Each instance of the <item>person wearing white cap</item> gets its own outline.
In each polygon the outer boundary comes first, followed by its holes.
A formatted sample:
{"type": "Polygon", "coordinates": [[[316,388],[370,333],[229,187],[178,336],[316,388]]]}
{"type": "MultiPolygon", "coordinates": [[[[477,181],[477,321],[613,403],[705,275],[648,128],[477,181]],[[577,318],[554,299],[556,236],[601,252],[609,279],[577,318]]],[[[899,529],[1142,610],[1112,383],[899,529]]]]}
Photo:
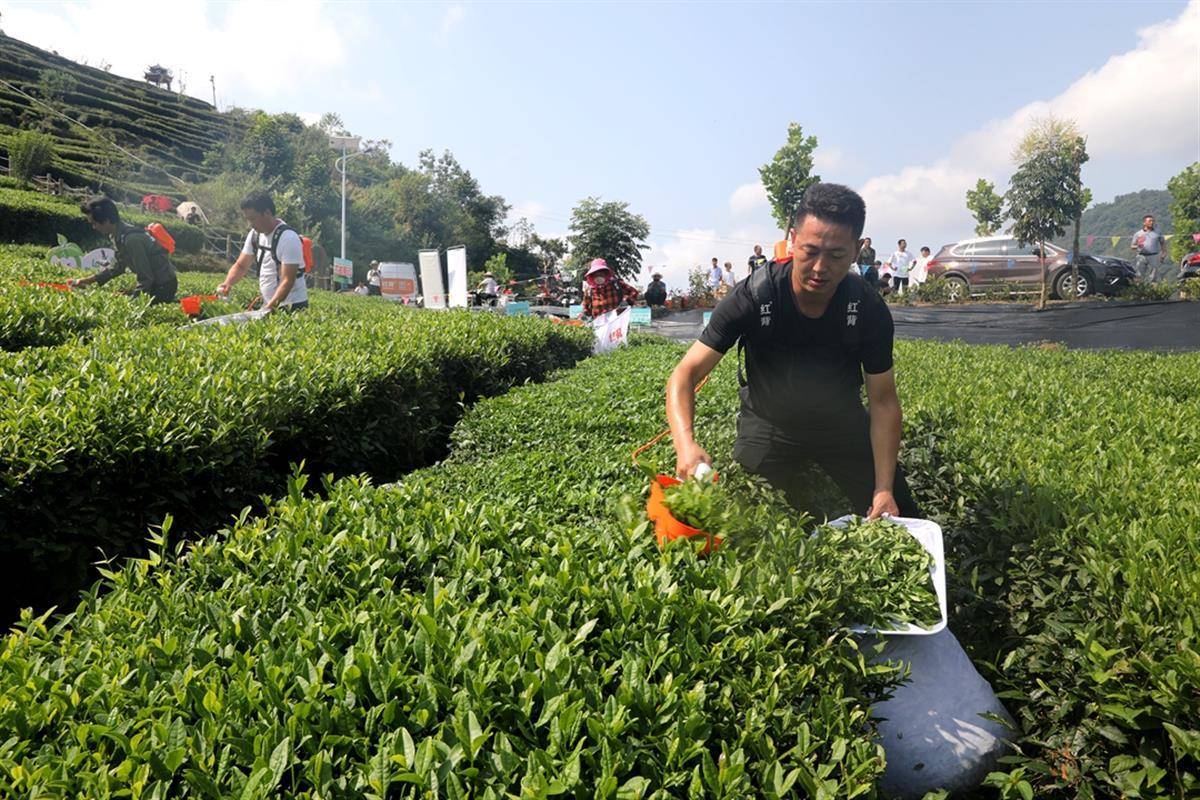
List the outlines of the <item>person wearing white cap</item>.
{"type": "Polygon", "coordinates": [[[477,303],[481,305],[485,303],[489,303],[494,304],[499,294],[499,286],[492,271],[486,271],[483,278],[479,283],[476,293],[477,303]]]}
{"type": "Polygon", "coordinates": [[[619,307],[622,302],[631,303],[638,297],[638,290],[616,277],[603,258],[597,258],[592,260],[585,275],[585,284],[583,300],[583,315],[593,318],[619,307]]]}

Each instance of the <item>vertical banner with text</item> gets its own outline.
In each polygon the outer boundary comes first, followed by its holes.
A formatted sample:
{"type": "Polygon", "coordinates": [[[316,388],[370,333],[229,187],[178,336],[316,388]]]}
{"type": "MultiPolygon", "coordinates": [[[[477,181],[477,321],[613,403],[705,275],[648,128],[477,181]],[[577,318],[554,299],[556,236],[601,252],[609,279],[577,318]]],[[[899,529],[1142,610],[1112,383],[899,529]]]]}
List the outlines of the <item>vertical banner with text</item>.
{"type": "Polygon", "coordinates": [[[410,263],[383,262],[379,264],[381,283],[381,295],[387,299],[399,301],[412,297],[417,293],[417,280],[415,267],[410,263]]]}
{"type": "Polygon", "coordinates": [[[438,250],[421,250],[419,253],[420,273],[425,308],[431,308],[442,309],[446,308],[446,297],[443,285],[440,254],[438,250]]]}
{"type": "Polygon", "coordinates": [[[449,307],[468,307],[467,266],[466,246],[458,246],[447,250],[447,272],[449,288],[449,307]]]}

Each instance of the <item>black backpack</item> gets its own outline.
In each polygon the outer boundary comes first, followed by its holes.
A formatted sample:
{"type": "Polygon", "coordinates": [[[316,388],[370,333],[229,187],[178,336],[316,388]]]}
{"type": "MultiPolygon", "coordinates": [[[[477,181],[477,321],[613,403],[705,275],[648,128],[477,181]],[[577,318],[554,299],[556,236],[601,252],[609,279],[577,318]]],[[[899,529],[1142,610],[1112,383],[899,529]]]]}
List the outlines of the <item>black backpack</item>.
{"type": "MultiPolygon", "coordinates": [[[[776,278],[787,262],[769,262],[763,266],[754,270],[747,280],[747,288],[759,310],[760,328],[769,327],[777,298],[776,293],[776,278]]],[[[849,272],[844,279],[847,284],[847,300],[846,323],[843,328],[842,345],[849,352],[858,351],[861,339],[859,322],[860,306],[864,296],[864,283],[861,277],[849,272]]],[[[743,387],[749,386],[743,368],[745,341],[746,335],[738,338],[737,347],[737,369],[739,385],[743,387]]]]}

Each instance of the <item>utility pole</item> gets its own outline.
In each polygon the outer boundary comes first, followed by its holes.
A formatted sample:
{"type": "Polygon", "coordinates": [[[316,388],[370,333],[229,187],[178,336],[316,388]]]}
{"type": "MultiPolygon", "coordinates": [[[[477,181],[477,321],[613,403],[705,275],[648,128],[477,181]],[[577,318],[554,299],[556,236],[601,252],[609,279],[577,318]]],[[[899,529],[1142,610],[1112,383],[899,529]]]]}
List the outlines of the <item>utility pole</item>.
{"type": "Polygon", "coordinates": [[[336,161],[335,165],[341,175],[341,259],[345,259],[345,242],[346,220],[345,212],[346,188],[346,168],[348,160],[359,153],[360,137],[346,135],[329,135],[330,147],[336,150],[341,150],[342,154],[336,161]]]}
{"type": "Polygon", "coordinates": [[[215,76],[210,74],[210,83],[212,87],[212,91],[213,105],[215,111],[217,108],[217,103],[215,87],[215,76]]]}

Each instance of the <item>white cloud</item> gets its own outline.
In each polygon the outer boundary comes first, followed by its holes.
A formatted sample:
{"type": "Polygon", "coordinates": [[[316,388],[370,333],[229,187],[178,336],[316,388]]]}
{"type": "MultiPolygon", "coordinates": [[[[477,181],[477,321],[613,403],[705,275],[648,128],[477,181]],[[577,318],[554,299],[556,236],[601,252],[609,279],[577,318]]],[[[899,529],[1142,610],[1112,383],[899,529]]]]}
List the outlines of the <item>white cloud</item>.
{"type": "MultiPolygon", "coordinates": [[[[835,172],[846,163],[846,153],[841,148],[834,146],[818,146],[813,156],[813,168],[815,173],[821,175],[826,180],[832,180],[825,175],[835,172]]],[[[835,180],[831,182],[839,182],[835,180]]]]}
{"type": "Polygon", "coordinates": [[[446,8],[441,21],[440,35],[443,41],[447,39],[450,33],[462,22],[466,15],[466,8],[461,5],[455,4],[446,8]]]}
{"type": "Polygon", "coordinates": [[[651,249],[643,253],[644,272],[637,277],[637,282],[642,285],[649,281],[652,271],[662,272],[669,289],[686,288],[688,271],[696,266],[710,267],[714,255],[722,265],[727,261],[732,262],[735,275],[740,278],[744,275],[754,244],[760,244],[769,255],[779,234],[771,229],[770,224],[755,224],[720,233],[714,229],[683,229],[658,236],[652,235],[649,242],[651,249]]]}
{"type": "Polygon", "coordinates": [[[158,62],[175,73],[177,82],[183,76],[188,94],[211,102],[210,75],[214,77],[220,106],[242,102],[247,91],[266,96],[326,76],[344,63],[348,52],[347,31],[354,27],[334,18],[337,8],[316,0],[291,0],[285,8],[273,3],[248,2],[230,3],[162,3],[143,0],[86,0],[68,4],[22,4],[5,6],[3,20],[6,33],[40,47],[57,51],[63,56],[96,64],[103,58],[112,64],[113,73],[140,80],[145,67],[158,62]],[[294,42],[295,46],[276,44],[294,42]]]}
{"type": "Polygon", "coordinates": [[[764,208],[768,207],[769,203],[765,188],[759,180],[737,186],[730,198],[729,203],[732,213],[736,216],[744,216],[764,208]]]}
{"type": "Polygon", "coordinates": [[[965,207],[965,193],[981,176],[994,181],[1002,193],[1012,170],[1012,150],[1034,119],[1050,114],[1075,120],[1086,137],[1091,160],[1085,167],[1085,182],[1098,187],[1098,200],[1110,192],[1144,189],[1150,180],[1139,174],[1139,166],[1147,160],[1177,161],[1180,167],[1197,159],[1200,149],[1200,73],[1197,63],[1197,44],[1200,40],[1200,0],[1193,0],[1177,18],[1139,31],[1138,45],[1128,52],[1111,57],[1103,66],[1082,76],[1056,97],[1036,101],[955,140],[946,156],[930,164],[908,166],[895,173],[870,178],[861,188],[868,210],[868,232],[879,244],[905,236],[913,245],[928,244],[934,248],[972,233],[973,222],[965,207]]]}

